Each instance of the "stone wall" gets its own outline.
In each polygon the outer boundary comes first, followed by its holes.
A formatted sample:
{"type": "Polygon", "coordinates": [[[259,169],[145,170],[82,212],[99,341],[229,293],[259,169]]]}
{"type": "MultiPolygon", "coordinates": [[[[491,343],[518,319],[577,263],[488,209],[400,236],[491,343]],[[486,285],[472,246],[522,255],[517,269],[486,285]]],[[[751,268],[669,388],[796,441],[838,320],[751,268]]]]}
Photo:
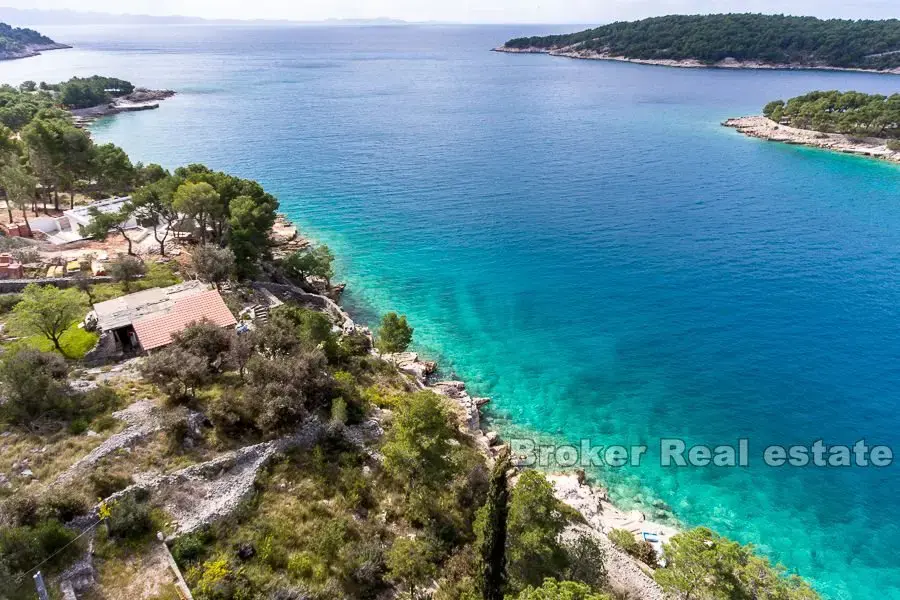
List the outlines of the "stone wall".
{"type": "MultiPolygon", "coordinates": [[[[58,277],[54,278],[16,279],[0,280],[0,294],[21,292],[26,286],[32,283],[40,285],[54,285],[61,288],[66,288],[72,286],[74,281],[72,277],[58,277]]],[[[107,276],[92,277],[92,283],[107,283],[112,281],[112,277],[107,276]]]]}

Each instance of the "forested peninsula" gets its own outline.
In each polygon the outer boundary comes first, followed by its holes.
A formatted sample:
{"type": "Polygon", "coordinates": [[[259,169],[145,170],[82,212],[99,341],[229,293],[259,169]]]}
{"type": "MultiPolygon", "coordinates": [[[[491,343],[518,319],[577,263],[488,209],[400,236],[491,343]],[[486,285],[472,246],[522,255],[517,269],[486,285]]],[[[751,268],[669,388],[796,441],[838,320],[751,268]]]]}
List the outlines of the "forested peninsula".
{"type": "Polygon", "coordinates": [[[723,125],[734,128],[748,136],[778,142],[815,147],[900,162],[900,93],[889,96],[877,94],[867,94],[854,91],[844,92],[836,91],[815,91],[787,100],[774,100],[763,107],[762,116],[752,116],[726,120],[723,125]]]}
{"type": "Polygon", "coordinates": [[[900,20],[848,20],[757,14],[716,14],[712,15],[674,15],[650,18],[632,22],[619,22],[571,34],[515,38],[495,50],[503,52],[522,53],[545,53],[573,58],[619,60],[642,63],[684,67],[848,69],[900,73],[900,20]]]}
{"type": "Polygon", "coordinates": [[[7,85],[0,86],[0,125],[17,132],[39,114],[61,110],[68,111],[78,125],[102,116],[131,111],[157,108],[159,101],[172,96],[176,92],[169,90],[150,90],[135,87],[131,82],[117,78],[95,75],[86,78],[74,77],[64,82],[56,83],[25,81],[18,87],[7,85]]]}
{"type": "Polygon", "coordinates": [[[28,57],[38,55],[42,51],[69,48],[70,46],[60,44],[32,29],[13,27],[5,23],[0,23],[0,60],[5,60],[28,57]]]}

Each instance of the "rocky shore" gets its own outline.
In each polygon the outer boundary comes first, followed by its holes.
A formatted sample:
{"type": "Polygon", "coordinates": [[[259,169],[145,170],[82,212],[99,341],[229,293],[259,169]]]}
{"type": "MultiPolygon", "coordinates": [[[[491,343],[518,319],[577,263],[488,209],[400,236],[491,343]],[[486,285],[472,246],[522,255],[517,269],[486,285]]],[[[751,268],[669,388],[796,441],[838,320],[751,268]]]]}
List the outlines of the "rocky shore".
{"type": "Polygon", "coordinates": [[[176,91],[168,90],[153,90],[138,88],[128,95],[117,98],[108,103],[86,108],[70,110],[76,125],[83,126],[100,118],[126,112],[159,109],[159,102],[175,95],[176,91]]]}
{"type": "Polygon", "coordinates": [[[9,50],[0,52],[0,60],[11,60],[30,57],[37,56],[46,51],[71,48],[71,46],[58,43],[53,43],[49,44],[37,44],[27,45],[17,50],[9,50]]]}
{"type": "MultiPolygon", "coordinates": [[[[565,536],[589,535],[594,538],[606,552],[607,569],[612,587],[645,600],[666,600],[666,595],[652,577],[652,569],[613,545],[607,536],[614,529],[626,530],[638,537],[643,532],[654,532],[663,544],[679,531],[675,528],[648,520],[645,514],[638,510],[624,511],[614,505],[602,487],[589,485],[582,471],[548,474],[557,499],[574,509],[584,518],[584,524],[572,526],[566,531],[565,536]]],[[[490,463],[502,452],[509,450],[498,433],[482,427],[481,408],[490,402],[489,398],[470,396],[463,381],[430,381],[437,368],[436,362],[421,359],[414,351],[381,356],[396,365],[399,370],[411,376],[420,389],[428,389],[450,399],[458,410],[461,426],[472,437],[490,463]]]]}
{"type": "Polygon", "coordinates": [[[755,61],[740,61],[729,57],[715,63],[708,63],[693,59],[678,60],[668,59],[644,59],[630,58],[592,50],[581,49],[576,46],[571,46],[551,49],[539,47],[515,48],[501,46],[491,50],[498,52],[516,54],[544,54],[575,59],[616,61],[647,65],[663,66],[681,68],[753,69],[766,70],[818,70],[841,71],[855,71],[871,73],[900,74],[900,68],[887,70],[880,70],[791,64],[772,64],[755,61]]]}
{"type": "Polygon", "coordinates": [[[723,122],[723,126],[733,128],[747,136],[770,141],[817,148],[890,161],[896,163],[900,163],[900,152],[892,150],[887,146],[887,139],[860,137],[843,134],[826,133],[796,128],[777,123],[763,116],[748,116],[729,119],[723,122]]]}

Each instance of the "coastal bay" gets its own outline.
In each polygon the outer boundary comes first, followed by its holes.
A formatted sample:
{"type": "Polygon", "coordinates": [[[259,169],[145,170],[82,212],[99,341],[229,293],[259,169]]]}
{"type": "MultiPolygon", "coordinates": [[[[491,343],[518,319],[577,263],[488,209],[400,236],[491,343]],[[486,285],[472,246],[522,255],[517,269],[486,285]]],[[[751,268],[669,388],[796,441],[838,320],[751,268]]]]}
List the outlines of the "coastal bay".
{"type": "MultiPolygon", "coordinates": [[[[779,145],[748,144],[718,127],[731,114],[750,114],[772,97],[835,87],[888,89],[890,78],[841,73],[662,70],[610,62],[556,63],[484,53],[488,45],[517,31],[412,29],[399,31],[406,53],[374,31],[353,32],[353,48],[327,46],[333,32],[292,33],[241,55],[242,32],[197,30],[191,43],[151,30],[141,40],[112,30],[103,41],[78,40],[78,51],[35,58],[28,71],[51,81],[94,70],[129,77],[146,85],[180,90],[153,114],[125,114],[94,125],[96,139],[122,144],[135,159],[174,165],[197,159],[262,180],[302,228],[334,248],[352,311],[364,317],[392,308],[409,315],[422,351],[468,382],[474,394],[492,396],[491,419],[504,433],[533,432],[564,440],[632,441],[672,433],[719,442],[752,432],[754,443],[819,436],[843,439],[863,429],[869,437],[892,440],[893,424],[885,411],[897,382],[890,355],[897,342],[890,324],[894,302],[894,167],[845,156],[816,156],[779,145]]],[[[891,563],[891,480],[875,472],[663,470],[650,464],[639,471],[601,473],[615,499],[645,507],[664,500],[680,519],[760,544],[764,551],[815,580],[830,597],[892,597],[898,585],[881,565],[891,563]],[[857,568],[848,569],[848,546],[855,547],[857,568]]],[[[29,77],[9,62],[8,79],[29,77]]]]}

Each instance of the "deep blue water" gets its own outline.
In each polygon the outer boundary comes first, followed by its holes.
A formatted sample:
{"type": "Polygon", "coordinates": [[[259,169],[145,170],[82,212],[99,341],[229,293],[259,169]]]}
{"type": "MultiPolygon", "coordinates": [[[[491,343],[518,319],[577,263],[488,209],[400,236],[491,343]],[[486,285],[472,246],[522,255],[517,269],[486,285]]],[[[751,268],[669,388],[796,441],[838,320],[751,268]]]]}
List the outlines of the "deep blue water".
{"type": "Polygon", "coordinates": [[[157,111],[119,116],[95,126],[96,138],[121,144],[137,160],[173,166],[196,161],[260,180],[304,229],[336,250],[351,307],[369,318],[391,308],[407,314],[416,328],[416,344],[481,395],[493,396],[492,415],[502,429],[538,432],[549,438],[656,446],[665,435],[718,445],[750,438],[750,468],[662,468],[650,457],[641,468],[603,473],[614,497],[627,505],[649,506],[661,500],[687,525],[703,524],[758,547],[814,582],[829,599],[900,599],[900,552],[897,545],[900,491],[895,468],[774,468],[761,465],[762,448],[771,443],[898,444],[900,377],[900,168],[873,161],[750,140],[718,125],[729,116],[758,113],[764,102],[817,89],[900,90],[900,77],[838,73],[687,70],[490,53],[487,49],[517,34],[569,29],[511,27],[265,28],[169,27],[47,29],[47,33],[78,48],[0,65],[0,79],[15,82],[102,73],[180,92],[157,111]]]}

